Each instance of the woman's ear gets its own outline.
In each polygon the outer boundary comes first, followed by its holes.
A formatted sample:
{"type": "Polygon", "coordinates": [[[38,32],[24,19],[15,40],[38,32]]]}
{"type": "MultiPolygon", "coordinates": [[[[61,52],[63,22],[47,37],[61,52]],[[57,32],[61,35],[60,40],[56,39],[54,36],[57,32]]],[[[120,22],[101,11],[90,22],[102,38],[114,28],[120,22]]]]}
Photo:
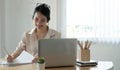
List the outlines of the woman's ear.
{"type": "Polygon", "coordinates": [[[47,26],[49,26],[49,23],[46,23],[47,26]]]}
{"type": "Polygon", "coordinates": [[[35,26],[36,26],[34,19],[32,19],[34,27],[35,26]]]}

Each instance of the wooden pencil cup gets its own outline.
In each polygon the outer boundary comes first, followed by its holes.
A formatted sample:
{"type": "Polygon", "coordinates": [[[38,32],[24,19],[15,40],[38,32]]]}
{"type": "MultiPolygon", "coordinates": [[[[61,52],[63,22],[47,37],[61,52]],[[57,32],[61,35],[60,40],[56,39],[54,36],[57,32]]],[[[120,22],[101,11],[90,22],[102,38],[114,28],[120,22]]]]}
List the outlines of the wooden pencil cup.
{"type": "Polygon", "coordinates": [[[81,48],[79,54],[80,54],[79,57],[80,61],[90,61],[90,48],[92,41],[88,41],[88,40],[84,42],[80,41],[82,42],[78,41],[79,48],[80,47],[81,48]]]}
{"type": "Polygon", "coordinates": [[[80,53],[79,57],[80,61],[90,61],[90,50],[88,49],[82,49],[81,51],[80,49],[79,55],[80,53]]]}

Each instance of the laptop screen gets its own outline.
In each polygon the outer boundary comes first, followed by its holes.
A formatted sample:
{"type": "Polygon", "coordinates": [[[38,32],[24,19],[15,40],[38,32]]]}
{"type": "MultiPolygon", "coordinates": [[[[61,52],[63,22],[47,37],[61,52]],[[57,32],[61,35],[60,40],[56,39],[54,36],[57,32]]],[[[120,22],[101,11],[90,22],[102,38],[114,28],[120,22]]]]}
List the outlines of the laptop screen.
{"type": "Polygon", "coordinates": [[[76,60],[77,48],[77,39],[74,39],[68,38],[66,39],[40,39],[38,45],[38,56],[44,57],[46,61],[46,67],[53,67],[68,66],[74,66],[76,64],[76,60]]]}

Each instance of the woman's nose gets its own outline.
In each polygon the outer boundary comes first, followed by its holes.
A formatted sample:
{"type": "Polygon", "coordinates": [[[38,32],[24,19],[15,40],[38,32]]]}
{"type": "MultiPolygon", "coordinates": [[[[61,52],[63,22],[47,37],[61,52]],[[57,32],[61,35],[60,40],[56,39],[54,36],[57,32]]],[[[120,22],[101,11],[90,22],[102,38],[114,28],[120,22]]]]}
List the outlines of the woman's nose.
{"type": "Polygon", "coordinates": [[[41,24],[43,23],[40,21],[38,21],[39,26],[41,24]]]}

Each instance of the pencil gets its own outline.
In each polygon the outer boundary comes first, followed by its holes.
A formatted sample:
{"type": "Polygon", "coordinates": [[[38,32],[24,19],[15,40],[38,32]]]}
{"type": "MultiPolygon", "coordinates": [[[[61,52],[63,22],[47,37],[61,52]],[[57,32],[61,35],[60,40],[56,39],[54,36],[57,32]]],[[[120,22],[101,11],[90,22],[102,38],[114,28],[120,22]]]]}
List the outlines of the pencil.
{"type": "Polygon", "coordinates": [[[78,45],[79,45],[82,50],[83,48],[83,47],[81,43],[79,42],[81,41],[78,41],[78,45]]]}
{"type": "Polygon", "coordinates": [[[89,40],[85,41],[85,49],[89,49],[87,48],[88,44],[88,41],[89,40]]]}
{"type": "Polygon", "coordinates": [[[92,41],[90,41],[88,45],[88,47],[89,49],[92,43],[92,41]]]}

